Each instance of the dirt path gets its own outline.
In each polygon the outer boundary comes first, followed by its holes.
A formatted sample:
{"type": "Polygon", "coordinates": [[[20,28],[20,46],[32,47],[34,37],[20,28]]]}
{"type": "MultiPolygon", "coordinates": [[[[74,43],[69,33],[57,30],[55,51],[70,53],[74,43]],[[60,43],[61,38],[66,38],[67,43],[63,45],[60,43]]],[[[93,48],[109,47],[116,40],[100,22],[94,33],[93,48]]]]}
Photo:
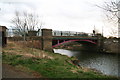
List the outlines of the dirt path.
{"type": "Polygon", "coordinates": [[[29,74],[29,73],[21,71],[16,68],[12,66],[7,64],[3,64],[2,67],[2,77],[5,78],[40,78],[41,76],[36,73],[29,74]]]}

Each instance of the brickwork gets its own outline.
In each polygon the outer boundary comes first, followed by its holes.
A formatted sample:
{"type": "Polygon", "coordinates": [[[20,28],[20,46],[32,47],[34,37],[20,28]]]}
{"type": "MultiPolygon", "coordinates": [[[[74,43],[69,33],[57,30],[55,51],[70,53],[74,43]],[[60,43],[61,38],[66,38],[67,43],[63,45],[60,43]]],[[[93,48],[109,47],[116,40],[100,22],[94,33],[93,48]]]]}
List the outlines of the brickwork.
{"type": "Polygon", "coordinates": [[[36,36],[37,35],[37,31],[28,31],[28,36],[36,36]]]}
{"type": "Polygon", "coordinates": [[[52,51],[52,29],[42,29],[42,49],[48,51],[52,51]]]}

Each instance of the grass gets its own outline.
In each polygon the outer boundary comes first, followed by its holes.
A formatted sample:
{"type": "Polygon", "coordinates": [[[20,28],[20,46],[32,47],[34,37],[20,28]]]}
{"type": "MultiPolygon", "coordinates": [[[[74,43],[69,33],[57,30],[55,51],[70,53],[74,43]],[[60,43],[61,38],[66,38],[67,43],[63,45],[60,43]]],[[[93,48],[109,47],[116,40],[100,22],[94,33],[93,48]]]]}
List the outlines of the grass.
{"type": "Polygon", "coordinates": [[[40,51],[42,50],[33,49],[34,53],[35,53],[35,55],[38,53],[38,54],[42,54],[43,55],[39,55],[39,58],[37,54],[37,56],[34,56],[34,55],[33,52],[29,51],[32,49],[28,48],[25,48],[15,47],[17,45],[10,43],[7,47],[3,49],[3,55],[2,53],[3,61],[3,62],[13,66],[22,66],[34,71],[38,72],[39,73],[44,77],[49,78],[114,78],[114,77],[103,75],[95,72],[91,70],[86,71],[85,72],[83,68],[80,68],[75,65],[71,63],[71,59],[72,60],[76,59],[73,57],[68,57],[64,55],[56,54],[50,52],[40,51]],[[33,56],[26,56],[22,53],[29,54],[33,55],[33,56]],[[46,56],[43,56],[44,55],[46,56]]]}

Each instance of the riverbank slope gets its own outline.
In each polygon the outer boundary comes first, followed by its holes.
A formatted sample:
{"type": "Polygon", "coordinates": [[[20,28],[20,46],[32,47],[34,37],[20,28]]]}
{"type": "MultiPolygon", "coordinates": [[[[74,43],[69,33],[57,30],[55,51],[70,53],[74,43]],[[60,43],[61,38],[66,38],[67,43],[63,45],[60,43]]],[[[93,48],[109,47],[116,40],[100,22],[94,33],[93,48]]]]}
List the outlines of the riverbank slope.
{"type": "Polygon", "coordinates": [[[114,78],[116,77],[108,76],[104,75],[97,72],[91,69],[80,67],[76,66],[71,62],[77,58],[71,57],[70,57],[63,55],[53,53],[44,51],[37,49],[33,48],[29,48],[24,46],[20,43],[16,42],[8,42],[8,45],[4,48],[3,49],[2,58],[3,56],[3,63],[10,65],[12,65],[14,67],[19,68],[19,69],[24,71],[27,72],[25,71],[32,73],[31,70],[36,72],[40,74],[41,76],[42,74],[41,78],[114,78]]]}

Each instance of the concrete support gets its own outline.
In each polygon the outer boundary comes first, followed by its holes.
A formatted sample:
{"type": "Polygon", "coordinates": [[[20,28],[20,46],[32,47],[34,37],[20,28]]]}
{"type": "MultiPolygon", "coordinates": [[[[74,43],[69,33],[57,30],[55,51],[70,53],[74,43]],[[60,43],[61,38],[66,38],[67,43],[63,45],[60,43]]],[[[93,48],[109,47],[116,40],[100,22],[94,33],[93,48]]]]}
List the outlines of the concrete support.
{"type": "Polygon", "coordinates": [[[97,41],[98,51],[103,52],[103,42],[104,44],[103,37],[101,35],[97,35],[98,39],[97,41]]]}
{"type": "Polygon", "coordinates": [[[53,51],[52,46],[52,29],[42,29],[42,50],[48,51],[52,52],[53,51]]]}
{"type": "Polygon", "coordinates": [[[4,26],[0,26],[0,47],[4,47],[7,43],[6,33],[6,29],[8,29],[4,26]]]}

